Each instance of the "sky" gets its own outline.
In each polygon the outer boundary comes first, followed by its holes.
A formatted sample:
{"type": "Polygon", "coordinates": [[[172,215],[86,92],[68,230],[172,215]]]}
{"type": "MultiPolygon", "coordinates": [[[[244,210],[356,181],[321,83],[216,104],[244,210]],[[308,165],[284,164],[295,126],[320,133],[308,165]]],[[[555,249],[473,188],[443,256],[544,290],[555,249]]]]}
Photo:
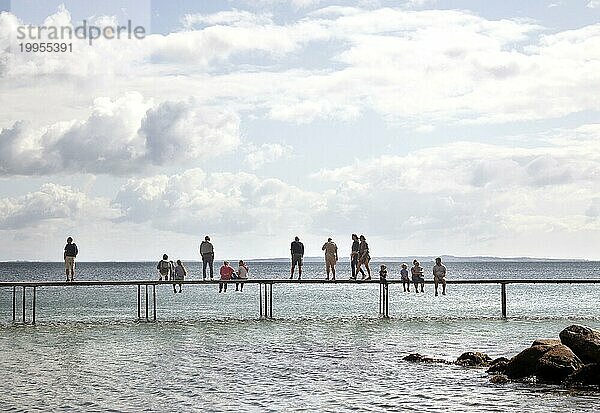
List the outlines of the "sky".
{"type": "Polygon", "coordinates": [[[291,239],[299,235],[309,256],[321,256],[321,247],[329,236],[349,255],[352,233],[365,234],[373,256],[445,255],[600,259],[600,1],[465,1],[423,0],[395,1],[248,0],[211,2],[183,1],[0,1],[0,260],[61,260],[66,236],[73,236],[83,261],[158,260],[163,253],[186,260],[199,260],[198,245],[205,235],[211,235],[217,259],[287,257],[291,239]],[[72,52],[22,52],[18,35],[19,26],[76,27],[84,22],[104,29],[128,23],[145,28],[143,39],[62,39],[72,45],[72,52]]]}

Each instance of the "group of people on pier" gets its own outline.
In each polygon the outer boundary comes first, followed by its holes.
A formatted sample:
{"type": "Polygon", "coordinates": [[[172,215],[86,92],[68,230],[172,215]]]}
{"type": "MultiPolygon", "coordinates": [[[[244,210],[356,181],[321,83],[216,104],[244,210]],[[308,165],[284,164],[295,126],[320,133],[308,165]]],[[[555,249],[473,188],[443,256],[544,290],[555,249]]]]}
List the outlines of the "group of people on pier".
{"type": "MultiPolygon", "coordinates": [[[[350,257],[351,271],[350,280],[357,280],[359,272],[362,280],[371,280],[371,269],[369,265],[371,259],[368,244],[364,235],[352,234],[352,241],[350,257]]],[[[156,267],[159,273],[159,280],[174,281],[173,286],[174,293],[182,293],[182,284],[175,281],[183,281],[188,274],[187,270],[181,260],[169,260],[168,254],[164,254],[156,267]],[[179,290],[175,289],[178,284],[179,290]]],[[[410,285],[412,280],[415,293],[424,292],[424,270],[420,263],[415,259],[410,270],[411,277],[409,279],[408,264],[402,263],[400,273],[404,292],[410,292],[410,285]]],[[[336,280],[336,266],[338,262],[338,248],[332,238],[328,238],[321,248],[324,253],[326,273],[326,280],[336,280]]],[[[202,260],[202,272],[203,280],[207,279],[207,271],[211,281],[214,279],[214,247],[208,235],[200,245],[199,250],[202,260]]],[[[237,270],[232,267],[228,261],[224,261],[219,271],[220,280],[225,281],[238,279],[243,280],[248,279],[249,267],[243,260],[239,260],[237,270]]],[[[302,270],[304,254],[304,245],[296,235],[290,246],[291,262],[290,280],[294,278],[295,270],[298,266],[298,279],[302,279],[302,270]]],[[[78,249],[72,238],[68,237],[64,252],[64,256],[67,282],[73,282],[75,270],[75,258],[78,253],[78,249]]],[[[435,288],[435,295],[438,296],[438,286],[442,284],[442,295],[446,295],[446,267],[442,264],[442,260],[438,257],[432,270],[435,288]]],[[[387,265],[381,264],[379,272],[380,281],[386,281],[388,276],[387,265]]],[[[219,292],[227,292],[227,283],[219,283],[219,292]]],[[[236,291],[243,291],[244,283],[236,283],[236,291]]]]}

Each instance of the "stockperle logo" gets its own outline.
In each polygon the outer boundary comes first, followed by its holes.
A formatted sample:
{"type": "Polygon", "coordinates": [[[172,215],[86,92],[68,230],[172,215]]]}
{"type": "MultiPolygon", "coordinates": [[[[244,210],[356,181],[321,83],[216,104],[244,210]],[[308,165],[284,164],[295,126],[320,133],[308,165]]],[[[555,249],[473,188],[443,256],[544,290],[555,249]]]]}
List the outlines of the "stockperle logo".
{"type": "Polygon", "coordinates": [[[66,41],[70,41],[74,39],[87,40],[88,44],[92,45],[95,40],[102,39],[112,40],[113,39],[143,39],[146,35],[146,28],[140,25],[134,25],[132,21],[128,20],[126,25],[107,25],[101,26],[89,24],[87,20],[83,20],[81,24],[76,26],[67,25],[63,26],[48,26],[22,25],[17,27],[17,40],[29,42],[47,41],[55,41],[59,42],[66,41]]]}

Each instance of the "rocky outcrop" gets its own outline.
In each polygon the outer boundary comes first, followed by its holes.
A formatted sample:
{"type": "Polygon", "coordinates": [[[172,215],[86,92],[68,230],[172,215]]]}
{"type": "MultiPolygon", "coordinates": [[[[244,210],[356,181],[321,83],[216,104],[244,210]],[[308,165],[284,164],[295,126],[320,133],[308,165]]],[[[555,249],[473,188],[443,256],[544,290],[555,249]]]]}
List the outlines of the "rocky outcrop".
{"type": "Polygon", "coordinates": [[[547,351],[543,355],[538,361],[535,374],[539,381],[551,383],[560,383],[568,376],[583,366],[583,364],[570,348],[561,344],[552,347],[547,351]]]}
{"type": "Polygon", "coordinates": [[[570,385],[600,386],[600,363],[592,363],[581,367],[571,374],[565,379],[565,384],[570,385]]]}
{"type": "Polygon", "coordinates": [[[561,342],[568,347],[585,363],[600,363],[600,332],[584,326],[578,325],[571,325],[563,330],[559,335],[561,342]]]}
{"type": "Polygon", "coordinates": [[[560,340],[556,339],[536,339],[532,344],[532,346],[540,345],[549,346],[553,346],[562,344],[560,340]]]}
{"type": "Polygon", "coordinates": [[[437,363],[450,364],[447,360],[425,356],[418,353],[411,353],[403,358],[404,361],[414,362],[431,363],[437,363]]]}
{"type": "Polygon", "coordinates": [[[552,348],[551,346],[541,345],[535,345],[522,351],[511,359],[507,364],[505,372],[508,377],[512,379],[520,379],[531,376],[535,376],[538,363],[544,354],[552,348]]]}
{"type": "Polygon", "coordinates": [[[500,358],[495,359],[491,362],[487,372],[491,374],[493,373],[500,374],[505,374],[507,366],[510,360],[504,357],[500,357],[500,358]]]}
{"type": "Polygon", "coordinates": [[[479,352],[466,352],[459,356],[455,363],[456,364],[464,366],[481,367],[485,367],[489,366],[492,360],[487,354],[479,352]]]}

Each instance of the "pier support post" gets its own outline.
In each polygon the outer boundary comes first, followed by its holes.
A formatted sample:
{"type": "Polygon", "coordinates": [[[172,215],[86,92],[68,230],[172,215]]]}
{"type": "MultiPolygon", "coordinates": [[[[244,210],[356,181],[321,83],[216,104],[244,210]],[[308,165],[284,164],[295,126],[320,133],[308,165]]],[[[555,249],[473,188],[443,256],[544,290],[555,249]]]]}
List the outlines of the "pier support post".
{"type": "Polygon", "coordinates": [[[269,297],[270,295],[269,304],[269,318],[272,319],[273,317],[273,303],[272,299],[273,295],[273,286],[272,282],[269,286],[269,297]]]}
{"type": "Polygon", "coordinates": [[[22,322],[25,323],[26,319],[26,288],[27,287],[23,286],[22,297],[22,322]]]}
{"type": "Polygon", "coordinates": [[[138,284],[137,289],[137,317],[139,321],[141,317],[141,285],[138,284]]]}
{"type": "Polygon", "coordinates": [[[148,306],[148,286],[146,283],[145,288],[145,313],[146,321],[150,320],[149,319],[148,306]]]}
{"type": "Polygon", "coordinates": [[[153,284],[153,319],[155,322],[157,318],[156,313],[156,286],[157,285],[153,284]]]}
{"type": "Polygon", "coordinates": [[[259,316],[262,320],[263,315],[263,311],[262,296],[262,283],[260,283],[258,284],[259,288],[259,316]]]}
{"type": "Polygon", "coordinates": [[[16,286],[13,286],[12,306],[12,317],[13,323],[16,319],[16,286]]]}
{"type": "Polygon", "coordinates": [[[33,290],[32,307],[32,324],[35,325],[36,323],[36,286],[33,286],[33,290]]]}
{"type": "Polygon", "coordinates": [[[389,318],[389,285],[385,281],[380,283],[379,306],[379,314],[385,318],[389,318]]]}
{"type": "Polygon", "coordinates": [[[506,291],[506,283],[501,283],[501,291],[502,311],[502,317],[505,318],[507,317],[506,291]]]}

